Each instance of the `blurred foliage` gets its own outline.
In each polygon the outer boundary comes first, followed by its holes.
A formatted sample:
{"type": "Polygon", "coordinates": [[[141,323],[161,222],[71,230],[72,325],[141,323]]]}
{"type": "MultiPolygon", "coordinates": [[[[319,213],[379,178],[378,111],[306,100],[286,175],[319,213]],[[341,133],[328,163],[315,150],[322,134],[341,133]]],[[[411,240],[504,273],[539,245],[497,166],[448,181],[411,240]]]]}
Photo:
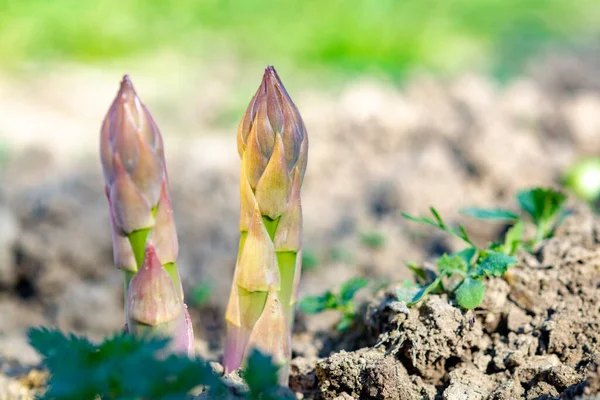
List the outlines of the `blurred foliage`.
{"type": "MultiPolygon", "coordinates": [[[[155,337],[135,337],[124,332],[118,333],[106,339],[101,344],[94,344],[86,338],[76,336],[72,334],[66,335],[57,330],[42,328],[30,328],[28,335],[30,343],[42,356],[44,364],[50,372],[49,388],[40,399],[47,400],[119,399],[143,399],[164,400],[187,399],[190,392],[202,387],[207,399],[225,399],[234,398],[231,392],[206,360],[179,355],[169,354],[166,350],[168,340],[155,337]]],[[[250,391],[234,397],[237,399],[262,400],[280,400],[294,398],[289,390],[279,387],[277,381],[279,367],[273,364],[272,358],[253,349],[242,373],[250,391]]]]}
{"type": "Polygon", "coordinates": [[[368,286],[369,282],[366,278],[356,276],[350,279],[342,284],[337,292],[329,290],[320,295],[314,296],[308,296],[302,299],[298,304],[299,308],[305,313],[310,314],[317,314],[327,310],[335,310],[341,312],[341,318],[335,327],[339,332],[343,332],[350,328],[356,317],[356,307],[354,303],[354,296],[360,290],[368,286]]]}
{"type": "Polygon", "coordinates": [[[205,305],[210,301],[212,296],[214,292],[214,285],[212,282],[208,282],[200,282],[195,285],[190,295],[190,300],[191,304],[197,307],[201,307],[205,305]]]}
{"type": "Polygon", "coordinates": [[[273,63],[287,61],[299,67],[327,67],[350,72],[382,72],[398,77],[416,65],[435,71],[454,71],[464,67],[491,67],[501,76],[519,67],[526,57],[552,43],[565,43],[575,38],[594,36],[600,32],[600,8],[595,0],[579,0],[575,2],[560,0],[465,0],[443,1],[421,0],[295,0],[284,2],[274,2],[266,0],[182,0],[175,2],[152,0],[101,0],[94,2],[74,0],[0,0],[0,57],[6,65],[16,65],[26,61],[51,61],[56,60],[97,61],[165,50],[188,54],[214,54],[210,51],[229,46],[240,58],[273,63]]]}
{"type": "Polygon", "coordinates": [[[277,400],[296,399],[290,391],[286,396],[278,385],[278,376],[280,367],[274,364],[271,356],[262,353],[255,349],[249,355],[246,368],[244,369],[243,376],[248,386],[249,390],[248,396],[250,400],[277,400]]]}
{"type": "Polygon", "coordinates": [[[30,343],[43,357],[44,363],[50,372],[49,390],[44,394],[43,399],[50,400],[76,400],[101,398],[106,399],[137,399],[141,398],[161,400],[182,399],[195,388],[199,386],[208,386],[215,395],[225,395],[225,387],[207,362],[199,359],[191,359],[185,356],[171,355],[164,357],[167,340],[155,338],[137,338],[124,333],[116,334],[97,346],[87,339],[63,334],[59,331],[42,328],[32,328],[29,332],[30,343]]]}
{"type": "Polygon", "coordinates": [[[564,185],[578,197],[590,203],[596,202],[600,196],[600,158],[596,157],[591,157],[578,160],[568,168],[563,177],[564,185]]]}
{"type": "Polygon", "coordinates": [[[331,247],[328,253],[328,259],[334,262],[340,262],[349,265],[355,264],[355,256],[351,250],[341,245],[336,245],[331,247]]]}
{"type": "Polygon", "coordinates": [[[302,269],[306,271],[311,271],[317,269],[319,265],[319,261],[317,255],[314,250],[308,248],[304,248],[302,252],[302,269]]]}
{"type": "Polygon", "coordinates": [[[499,243],[492,246],[492,250],[504,251],[508,249],[510,254],[514,254],[517,249],[521,247],[533,253],[535,248],[542,240],[552,237],[556,229],[570,212],[565,207],[567,197],[565,193],[549,188],[538,188],[520,190],[515,197],[520,209],[520,215],[510,210],[499,208],[487,209],[475,207],[469,207],[461,210],[462,214],[482,220],[495,221],[510,221],[513,231],[507,232],[507,242],[503,244],[499,243]],[[534,224],[536,229],[536,238],[523,239],[523,224],[529,220],[534,224]]]}
{"type": "Polygon", "coordinates": [[[386,239],[382,233],[378,232],[364,232],[360,234],[360,238],[363,245],[374,250],[384,248],[386,239]]]}

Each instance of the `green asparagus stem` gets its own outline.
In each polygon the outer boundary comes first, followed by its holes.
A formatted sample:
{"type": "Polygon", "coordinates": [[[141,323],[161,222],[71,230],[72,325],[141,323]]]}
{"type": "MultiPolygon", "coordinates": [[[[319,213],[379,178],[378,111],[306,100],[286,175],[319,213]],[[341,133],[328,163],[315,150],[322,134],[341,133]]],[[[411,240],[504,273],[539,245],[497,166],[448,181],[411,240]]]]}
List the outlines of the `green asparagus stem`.
{"type": "Polygon", "coordinates": [[[190,354],[193,342],[193,335],[186,306],[183,302],[183,290],[176,264],[178,252],[178,241],[168,188],[168,183],[162,137],[148,110],[139,99],[129,78],[124,76],[120,89],[103,122],[100,138],[100,152],[105,180],[113,238],[113,255],[116,266],[123,270],[125,291],[125,314],[128,330],[133,333],[150,332],[170,335],[180,342],[179,350],[190,354]],[[177,302],[171,295],[173,289],[177,302]]]}
{"type": "Polygon", "coordinates": [[[300,277],[300,260],[302,228],[302,217],[300,191],[307,164],[308,140],[304,124],[298,111],[273,68],[267,67],[261,85],[252,100],[238,128],[238,151],[241,159],[240,190],[240,247],[226,317],[228,331],[225,349],[224,364],[226,371],[232,371],[240,366],[253,347],[272,355],[274,360],[281,365],[280,384],[287,385],[289,359],[291,354],[290,345],[294,311],[297,300],[296,293],[300,277]]]}

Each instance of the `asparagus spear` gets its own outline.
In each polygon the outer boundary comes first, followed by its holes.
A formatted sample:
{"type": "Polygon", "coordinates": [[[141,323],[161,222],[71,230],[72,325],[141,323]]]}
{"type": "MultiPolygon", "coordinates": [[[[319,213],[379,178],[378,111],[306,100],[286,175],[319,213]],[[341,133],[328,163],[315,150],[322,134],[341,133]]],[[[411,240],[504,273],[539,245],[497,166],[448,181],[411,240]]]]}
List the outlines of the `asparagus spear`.
{"type": "Polygon", "coordinates": [[[100,154],[105,180],[105,190],[109,205],[113,242],[113,255],[116,266],[123,270],[125,294],[125,317],[130,333],[140,332],[139,322],[149,326],[151,331],[163,334],[167,332],[174,337],[186,336],[189,343],[194,341],[186,306],[183,302],[183,290],[176,264],[178,252],[178,242],[169,193],[162,137],[148,110],[139,99],[128,76],[124,76],[119,90],[103,122],[100,138],[100,154]],[[171,292],[170,284],[174,288],[184,319],[182,324],[171,324],[163,318],[168,314],[173,320],[180,317],[173,312],[153,318],[146,313],[173,308],[174,299],[164,294],[171,292]],[[130,304],[141,296],[144,298],[144,312],[139,311],[140,304],[130,304]],[[146,315],[142,322],[138,319],[140,313],[146,315]],[[165,331],[164,324],[171,327],[165,331]],[[163,277],[169,276],[169,282],[163,277]]]}
{"type": "Polygon", "coordinates": [[[240,366],[252,348],[256,348],[271,355],[281,365],[280,384],[287,385],[288,362],[291,354],[290,344],[295,305],[297,301],[296,293],[300,277],[302,222],[300,190],[307,166],[308,140],[305,127],[299,112],[289,96],[273,67],[267,67],[261,85],[251,101],[238,128],[237,144],[241,160],[240,193],[240,229],[241,235],[238,256],[230,297],[226,313],[227,329],[224,363],[225,371],[232,371],[240,366]]]}
{"type": "Polygon", "coordinates": [[[172,338],[171,347],[175,352],[193,355],[193,335],[191,323],[188,311],[170,276],[162,266],[157,256],[153,243],[149,241],[146,248],[146,254],[142,268],[137,272],[130,282],[126,306],[128,319],[127,324],[129,332],[137,335],[156,334],[172,338]]]}

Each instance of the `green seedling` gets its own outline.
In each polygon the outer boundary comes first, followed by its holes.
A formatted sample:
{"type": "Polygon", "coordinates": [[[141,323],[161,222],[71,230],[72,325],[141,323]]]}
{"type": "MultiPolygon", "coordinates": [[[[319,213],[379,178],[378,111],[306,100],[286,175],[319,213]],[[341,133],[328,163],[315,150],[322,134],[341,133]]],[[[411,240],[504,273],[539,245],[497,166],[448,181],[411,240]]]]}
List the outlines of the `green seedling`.
{"type": "Polygon", "coordinates": [[[275,364],[272,357],[257,350],[253,350],[248,358],[247,365],[243,373],[243,377],[247,384],[249,389],[248,398],[251,400],[274,400],[295,399],[295,396],[292,397],[292,392],[288,391],[286,395],[278,384],[279,374],[280,367],[275,364]]]}
{"type": "Polygon", "coordinates": [[[519,191],[516,196],[516,200],[520,208],[520,213],[500,208],[487,209],[472,207],[461,210],[462,214],[479,219],[491,221],[506,221],[514,225],[506,236],[510,236],[510,243],[502,245],[496,243],[495,248],[513,255],[520,246],[531,252],[541,241],[552,236],[555,230],[567,214],[563,207],[566,201],[566,195],[562,192],[547,188],[535,188],[519,191]],[[523,225],[528,219],[536,226],[536,234],[534,238],[522,239],[523,225]]]}
{"type": "Polygon", "coordinates": [[[337,294],[329,290],[322,295],[306,297],[299,302],[299,306],[302,311],[308,314],[316,314],[326,310],[334,310],[339,311],[342,315],[341,319],[335,327],[340,332],[346,331],[352,324],[355,318],[356,312],[356,308],[353,299],[357,292],[368,285],[368,281],[364,278],[360,277],[354,277],[342,284],[337,294]]]}
{"type": "Polygon", "coordinates": [[[508,231],[501,249],[497,248],[482,249],[475,246],[462,225],[455,228],[448,226],[434,208],[429,208],[434,218],[424,217],[416,217],[403,213],[404,217],[412,221],[435,227],[460,239],[468,246],[461,251],[451,254],[445,254],[436,260],[437,271],[428,270],[413,263],[406,264],[415,274],[421,285],[405,284],[400,288],[396,289],[398,300],[406,302],[408,306],[412,306],[420,302],[428,293],[441,293],[446,292],[452,294],[460,306],[466,309],[472,309],[478,307],[484,298],[485,288],[483,281],[484,277],[489,276],[499,277],[505,273],[508,267],[515,264],[517,260],[513,257],[515,237],[519,237],[518,228],[508,231]]]}

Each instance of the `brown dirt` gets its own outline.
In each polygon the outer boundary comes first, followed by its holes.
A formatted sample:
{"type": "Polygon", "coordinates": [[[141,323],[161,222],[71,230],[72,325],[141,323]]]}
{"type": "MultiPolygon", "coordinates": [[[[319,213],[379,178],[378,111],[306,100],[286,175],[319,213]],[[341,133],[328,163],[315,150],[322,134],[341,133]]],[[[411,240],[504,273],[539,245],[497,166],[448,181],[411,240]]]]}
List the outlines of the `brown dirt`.
{"type": "Polygon", "coordinates": [[[555,237],[544,242],[535,255],[520,253],[518,265],[510,269],[504,277],[487,280],[485,301],[475,313],[463,311],[444,295],[431,295],[417,307],[409,309],[395,299],[393,287],[383,292],[370,302],[365,318],[370,338],[370,346],[348,353],[343,351],[309,364],[303,359],[294,360],[292,388],[305,393],[306,398],[333,399],[345,393],[355,399],[447,399],[451,400],[496,399],[571,399],[600,394],[598,386],[598,370],[600,356],[600,221],[588,211],[582,210],[578,214],[568,218],[555,237]]]}

